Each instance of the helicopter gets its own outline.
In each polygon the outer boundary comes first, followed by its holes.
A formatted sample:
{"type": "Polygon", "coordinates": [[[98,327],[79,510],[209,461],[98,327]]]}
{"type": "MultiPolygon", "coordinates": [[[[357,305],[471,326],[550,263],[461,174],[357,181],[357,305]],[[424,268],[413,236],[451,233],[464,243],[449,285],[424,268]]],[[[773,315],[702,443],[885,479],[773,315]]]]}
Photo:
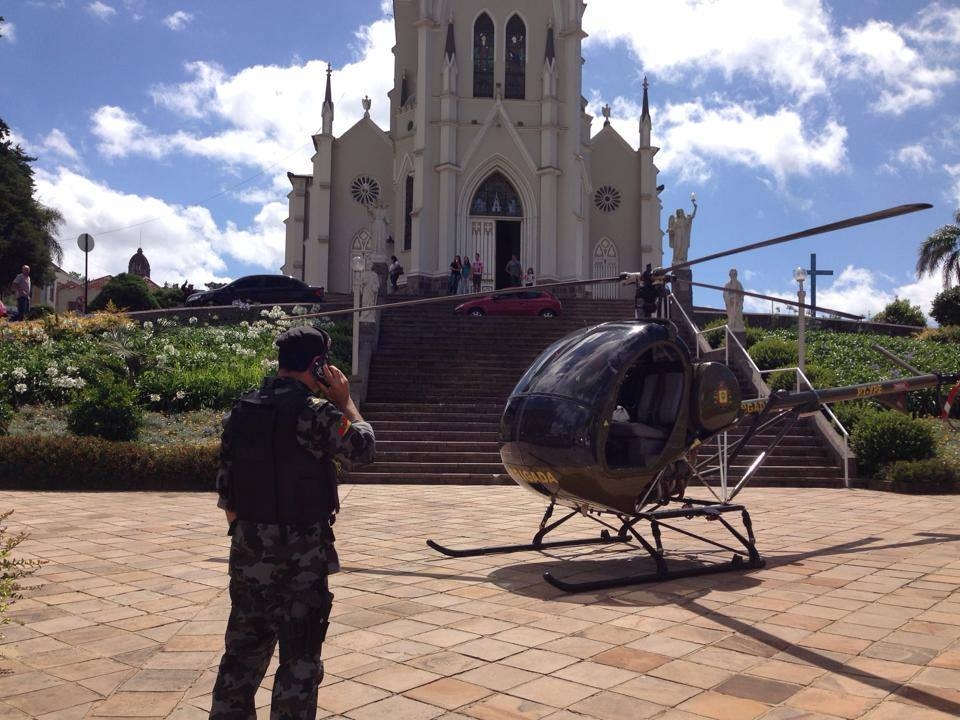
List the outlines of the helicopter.
{"type": "MultiPolygon", "coordinates": [[[[447,556],[462,557],[617,543],[636,543],[654,562],[654,572],[576,583],[544,573],[545,580],[562,591],[583,592],[764,566],[746,505],[733,501],[794,423],[802,416],[818,412],[823,404],[861,398],[879,398],[960,383],[960,375],[923,374],[900,362],[912,375],[873,383],[794,392],[781,391],[756,399],[742,399],[738,378],[725,363],[694,359],[669,315],[671,283],[687,281],[677,277],[677,270],[721,257],[927,209],[927,203],[892,208],[660,268],[603,279],[545,284],[542,288],[613,282],[635,285],[635,319],[608,322],[575,331],[546,348],[521,377],[506,402],[499,429],[500,456],[507,473],[516,483],[548,501],[547,507],[531,543],[457,549],[427,539],[427,546],[447,556]],[[679,533],[731,554],[729,561],[672,569],[663,542],[663,530],[679,533]],[[770,429],[775,436],[738,479],[728,483],[726,468],[729,461],[743,452],[749,439],[770,429]],[[601,525],[600,536],[548,541],[545,536],[578,515],[601,525]],[[676,526],[678,519],[700,519],[719,524],[733,539],[725,542],[676,526]],[[710,442],[737,425],[744,431],[736,441],[705,453],[710,442]],[[687,493],[691,481],[699,481],[713,498],[695,497],[687,493]],[[567,512],[553,521],[556,508],[565,507],[567,512]],[[648,525],[651,541],[637,528],[648,525]],[[741,529],[730,520],[739,513],[741,529]]],[[[450,301],[442,297],[376,305],[368,310],[450,301]]],[[[793,302],[740,290],[742,294],[798,305],[793,302]]],[[[355,309],[320,313],[313,317],[352,313],[355,309]]],[[[817,309],[857,318],[825,308],[817,309]]]]}

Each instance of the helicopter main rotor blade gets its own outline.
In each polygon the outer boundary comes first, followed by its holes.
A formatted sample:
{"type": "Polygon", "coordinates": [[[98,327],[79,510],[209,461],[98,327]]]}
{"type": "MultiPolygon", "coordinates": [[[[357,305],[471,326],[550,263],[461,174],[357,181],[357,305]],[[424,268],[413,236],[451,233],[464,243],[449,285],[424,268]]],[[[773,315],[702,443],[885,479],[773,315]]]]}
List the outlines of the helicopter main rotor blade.
{"type": "MultiPolygon", "coordinates": [[[[729,292],[734,292],[746,296],[758,298],[796,307],[801,307],[800,303],[794,300],[790,300],[775,296],[766,295],[743,290],[730,289],[720,286],[691,281],[680,278],[675,278],[673,282],[681,282],[695,286],[729,292]]],[[[815,307],[808,304],[804,303],[802,307],[813,312],[823,312],[842,317],[855,320],[863,320],[864,316],[852,314],[820,306],[815,307]]]]}
{"type": "Polygon", "coordinates": [[[763,241],[716,253],[673,265],[662,271],[667,273],[704,262],[782,243],[848,228],[932,208],[932,204],[924,203],[917,203],[897,206],[865,215],[858,216],[763,241]]]}

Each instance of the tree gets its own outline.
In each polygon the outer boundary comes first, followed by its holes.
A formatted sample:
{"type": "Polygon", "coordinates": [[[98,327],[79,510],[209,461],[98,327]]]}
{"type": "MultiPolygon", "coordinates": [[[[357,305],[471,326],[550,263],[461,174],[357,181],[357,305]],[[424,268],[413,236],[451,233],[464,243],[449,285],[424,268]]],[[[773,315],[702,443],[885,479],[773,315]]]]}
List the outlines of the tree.
{"type": "Polygon", "coordinates": [[[921,308],[910,304],[908,300],[896,298],[891,302],[873,318],[874,322],[922,327],[926,327],[926,319],[921,308]]]}
{"type": "Polygon", "coordinates": [[[935,273],[939,270],[942,274],[943,285],[945,289],[952,285],[954,278],[960,284],[960,209],[954,211],[954,224],[943,225],[921,243],[916,266],[917,277],[935,273]]]}
{"type": "Polygon", "coordinates": [[[92,311],[104,309],[111,300],[116,308],[123,310],[135,311],[157,309],[160,305],[145,281],[137,275],[126,273],[120,273],[108,281],[98,295],[89,304],[88,309],[92,311]]]}
{"type": "Polygon", "coordinates": [[[23,264],[31,265],[31,278],[38,284],[44,284],[54,280],[52,261],[62,261],[62,249],[54,234],[64,219],[59,211],[45,206],[36,200],[34,193],[33,169],[30,165],[36,158],[28,156],[19,145],[14,145],[10,137],[9,126],[0,118],[0,287],[8,286],[23,264]]]}
{"type": "Polygon", "coordinates": [[[942,326],[956,326],[960,325],[960,286],[955,286],[944,290],[937,295],[932,302],[931,311],[931,316],[942,326]]]}

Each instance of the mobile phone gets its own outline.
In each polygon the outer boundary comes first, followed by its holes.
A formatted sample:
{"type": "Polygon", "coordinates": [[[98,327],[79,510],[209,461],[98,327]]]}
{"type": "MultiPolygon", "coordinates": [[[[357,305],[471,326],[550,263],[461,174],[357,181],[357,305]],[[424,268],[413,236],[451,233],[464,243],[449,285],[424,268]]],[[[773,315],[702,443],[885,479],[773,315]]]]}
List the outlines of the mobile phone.
{"type": "Polygon", "coordinates": [[[326,358],[320,357],[317,360],[312,367],[312,373],[316,380],[324,386],[330,388],[330,384],[324,375],[323,370],[323,366],[326,362],[326,358]]]}

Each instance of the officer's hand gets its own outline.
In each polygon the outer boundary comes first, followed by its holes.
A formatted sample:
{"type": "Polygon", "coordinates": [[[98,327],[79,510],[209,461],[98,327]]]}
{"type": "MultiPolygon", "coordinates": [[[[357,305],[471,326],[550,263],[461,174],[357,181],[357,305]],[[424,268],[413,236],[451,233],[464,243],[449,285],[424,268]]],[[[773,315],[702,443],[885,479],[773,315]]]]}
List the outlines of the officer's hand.
{"type": "Polygon", "coordinates": [[[345,403],[350,400],[349,381],[342,371],[335,366],[328,364],[324,364],[321,368],[328,385],[321,385],[320,388],[324,395],[339,408],[342,409],[345,403]]]}

